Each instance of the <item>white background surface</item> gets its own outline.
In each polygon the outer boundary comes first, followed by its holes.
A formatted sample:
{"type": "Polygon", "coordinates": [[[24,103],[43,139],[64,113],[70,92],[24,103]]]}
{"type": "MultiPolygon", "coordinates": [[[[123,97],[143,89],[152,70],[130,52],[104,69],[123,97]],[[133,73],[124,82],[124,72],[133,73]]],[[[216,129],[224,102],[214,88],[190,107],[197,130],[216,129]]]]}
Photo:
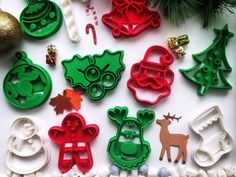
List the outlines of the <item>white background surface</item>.
{"type": "MultiPolygon", "coordinates": [[[[53,81],[53,88],[51,97],[54,97],[70,85],[64,78],[64,73],[60,61],[71,58],[75,54],[79,54],[82,56],[89,54],[100,54],[106,49],[110,49],[111,51],[124,50],[124,61],[126,68],[116,89],[107,93],[104,99],[98,102],[90,101],[86,95],[83,95],[83,100],[80,112],[86,119],[87,124],[94,123],[98,124],[100,128],[100,132],[95,141],[91,144],[94,160],[94,167],[102,167],[109,166],[111,163],[106,154],[106,148],[109,138],[115,135],[117,129],[116,125],[109,121],[106,112],[109,108],[120,105],[129,107],[129,115],[136,115],[136,111],[145,107],[135,101],[133,95],[125,85],[130,76],[130,69],[133,64],[140,61],[149,47],[153,45],[159,45],[166,46],[166,39],[171,36],[177,36],[183,34],[188,34],[191,41],[186,50],[187,54],[183,60],[176,60],[171,67],[175,72],[175,80],[172,86],[172,93],[168,98],[163,100],[158,105],[147,107],[156,111],[156,118],[161,118],[162,115],[169,112],[184,116],[179,123],[175,122],[169,127],[171,131],[190,135],[188,147],[188,155],[187,165],[197,168],[190,156],[193,147],[197,145],[198,139],[191,131],[188,127],[188,123],[208,108],[215,105],[219,105],[224,115],[224,123],[225,127],[232,135],[236,142],[236,133],[235,129],[236,123],[236,110],[235,105],[236,99],[236,72],[235,68],[236,64],[235,52],[236,46],[236,37],[230,39],[228,46],[226,50],[228,60],[233,69],[232,73],[228,75],[227,80],[232,84],[233,89],[227,92],[217,92],[211,91],[204,97],[197,96],[197,88],[183,77],[178,71],[181,68],[190,68],[196,64],[192,59],[191,54],[205,50],[212,42],[215,37],[213,30],[203,30],[199,21],[197,18],[193,18],[180,28],[170,25],[163,17],[161,21],[161,26],[157,29],[149,29],[137,37],[114,39],[111,34],[111,30],[100,21],[102,14],[110,11],[111,7],[111,0],[94,0],[92,3],[96,8],[99,18],[99,26],[96,25],[98,41],[98,45],[94,47],[92,37],[93,36],[85,34],[85,27],[88,22],[93,23],[93,16],[86,16],[85,5],[77,1],[73,1],[76,19],[83,40],[78,44],[74,44],[69,40],[64,23],[59,32],[50,38],[42,40],[36,40],[25,37],[20,46],[9,52],[0,55],[0,82],[2,83],[5,75],[13,65],[13,57],[15,52],[23,49],[33,61],[47,69],[51,76],[53,81]],[[58,52],[58,62],[55,68],[48,66],[45,62],[46,48],[49,44],[53,44],[57,46],[58,52]]],[[[7,141],[10,136],[10,127],[12,122],[20,115],[30,115],[35,117],[40,125],[42,133],[46,136],[49,128],[55,125],[60,125],[66,113],[62,115],[56,116],[53,107],[49,106],[49,100],[44,104],[36,109],[24,111],[16,109],[9,105],[1,90],[0,95],[0,146],[0,173],[5,172],[5,153],[7,149],[7,141]]],[[[161,145],[159,139],[159,133],[160,127],[154,123],[147,128],[144,134],[145,139],[150,142],[152,150],[151,155],[145,164],[158,168],[162,166],[171,166],[172,164],[167,162],[167,157],[165,156],[162,162],[158,161],[161,145]]],[[[3,0],[1,4],[2,10],[9,12],[18,18],[26,3],[22,0],[3,0]]],[[[48,139],[50,143],[52,158],[45,172],[50,173],[57,171],[58,146],[48,139]]],[[[235,14],[217,22],[214,26],[219,28],[223,27],[225,23],[229,23],[229,30],[236,34],[236,29],[235,14]]],[[[213,168],[221,167],[225,164],[235,164],[236,149],[234,148],[232,152],[223,158],[213,168]]],[[[175,159],[174,153],[171,159],[175,159]]]]}

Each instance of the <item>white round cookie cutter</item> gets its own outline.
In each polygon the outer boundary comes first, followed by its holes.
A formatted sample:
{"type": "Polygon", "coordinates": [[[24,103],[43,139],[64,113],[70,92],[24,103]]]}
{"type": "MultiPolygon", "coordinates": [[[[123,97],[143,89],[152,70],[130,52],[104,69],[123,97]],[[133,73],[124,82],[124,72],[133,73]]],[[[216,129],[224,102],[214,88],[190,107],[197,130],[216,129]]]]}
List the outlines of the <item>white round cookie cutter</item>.
{"type": "Polygon", "coordinates": [[[33,138],[28,140],[24,140],[14,137],[15,136],[11,136],[8,142],[8,150],[15,154],[15,155],[23,157],[27,157],[32,156],[37,153],[42,149],[42,140],[40,136],[36,135],[32,136],[34,137],[30,137],[33,138]]]}
{"type": "Polygon", "coordinates": [[[200,142],[198,148],[195,149],[192,153],[192,158],[199,166],[204,167],[209,167],[213,165],[225,154],[230,152],[233,148],[233,140],[231,136],[225,129],[223,125],[223,116],[218,106],[214,106],[204,112],[189,124],[190,129],[191,129],[199,136],[201,141],[200,142]],[[218,121],[219,126],[218,127],[220,131],[212,136],[207,138],[207,139],[202,135],[202,131],[211,126],[218,121]]]}
{"type": "Polygon", "coordinates": [[[43,143],[41,137],[37,134],[38,128],[34,122],[30,119],[25,117],[23,117],[14,121],[11,127],[11,131],[12,135],[9,139],[8,144],[8,150],[12,152],[16,155],[23,157],[26,157],[31,156],[37,153],[41,150],[43,143]]]}
{"type": "Polygon", "coordinates": [[[38,133],[39,128],[38,128],[33,120],[32,121],[33,117],[29,116],[22,116],[17,119],[17,120],[13,122],[11,129],[12,131],[12,135],[9,140],[8,150],[6,156],[6,164],[9,169],[14,173],[23,175],[30,174],[34,173],[41,169],[47,165],[50,159],[50,155],[48,145],[47,147],[46,142],[38,133]],[[32,151],[28,150],[27,152],[26,148],[29,147],[30,149],[30,145],[33,145],[34,150],[32,151]],[[24,149],[21,151],[19,151],[16,148],[17,145],[19,149],[21,145],[24,149]],[[34,152],[36,154],[32,155],[33,151],[34,152]],[[15,140],[18,138],[20,140],[15,140]],[[32,139],[35,138],[37,139],[32,139]]]}
{"type": "Polygon", "coordinates": [[[18,137],[22,139],[23,140],[28,139],[35,135],[38,130],[38,128],[34,122],[29,118],[25,118],[27,117],[25,116],[18,118],[12,123],[11,130],[12,136],[18,137]]]}

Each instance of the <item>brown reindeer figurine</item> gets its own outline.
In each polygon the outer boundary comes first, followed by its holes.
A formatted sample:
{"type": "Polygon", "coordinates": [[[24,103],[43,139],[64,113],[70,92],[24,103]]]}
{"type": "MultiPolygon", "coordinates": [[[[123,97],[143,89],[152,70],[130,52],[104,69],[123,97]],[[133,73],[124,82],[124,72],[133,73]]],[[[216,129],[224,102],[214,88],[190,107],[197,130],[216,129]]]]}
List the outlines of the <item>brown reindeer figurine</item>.
{"type": "Polygon", "coordinates": [[[178,163],[178,162],[182,156],[182,163],[184,164],[186,163],[187,155],[187,148],[186,148],[189,137],[189,135],[179,134],[173,134],[169,132],[168,127],[171,123],[170,118],[173,122],[174,119],[178,121],[182,118],[180,117],[175,117],[175,115],[171,116],[170,117],[170,113],[167,114],[169,115],[164,115],[164,119],[157,119],[156,122],[158,124],[161,126],[160,135],[160,140],[162,145],[162,149],[160,155],[159,160],[162,160],[164,155],[165,151],[167,152],[168,161],[171,162],[171,155],[170,148],[171,146],[178,147],[179,151],[178,150],[178,155],[174,163],[178,163]]]}

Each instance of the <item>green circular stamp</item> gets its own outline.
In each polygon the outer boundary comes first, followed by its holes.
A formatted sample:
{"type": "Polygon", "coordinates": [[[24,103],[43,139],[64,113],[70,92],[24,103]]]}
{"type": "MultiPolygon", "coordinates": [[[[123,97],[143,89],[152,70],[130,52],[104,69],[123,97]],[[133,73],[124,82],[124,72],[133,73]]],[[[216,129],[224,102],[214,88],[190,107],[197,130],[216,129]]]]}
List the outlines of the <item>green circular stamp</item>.
{"type": "Polygon", "coordinates": [[[29,0],[27,0],[28,5],[22,12],[20,16],[20,23],[23,30],[26,34],[32,37],[39,38],[45,38],[49,37],[55,33],[59,30],[62,24],[63,18],[62,13],[59,7],[56,3],[49,1],[29,0]]]}
{"type": "Polygon", "coordinates": [[[51,93],[52,88],[52,84],[50,76],[46,70],[40,66],[32,63],[32,62],[27,56],[26,52],[17,52],[15,56],[16,56],[16,61],[14,66],[6,75],[3,83],[3,87],[4,93],[6,97],[10,104],[18,108],[23,109],[27,109],[34,108],[38,106],[47,100],[51,93]]]}

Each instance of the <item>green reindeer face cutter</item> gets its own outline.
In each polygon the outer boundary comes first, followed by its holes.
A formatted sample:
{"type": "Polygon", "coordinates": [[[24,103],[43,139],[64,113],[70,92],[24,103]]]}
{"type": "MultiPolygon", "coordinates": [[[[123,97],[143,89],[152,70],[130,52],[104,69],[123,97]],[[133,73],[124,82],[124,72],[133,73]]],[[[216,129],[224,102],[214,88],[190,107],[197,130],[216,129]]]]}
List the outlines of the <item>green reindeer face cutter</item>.
{"type": "Polygon", "coordinates": [[[151,151],[149,142],[145,141],[143,137],[143,129],[153,122],[155,117],[154,111],[150,110],[139,110],[137,113],[137,118],[133,117],[127,117],[128,111],[128,107],[122,107],[116,106],[116,107],[109,109],[107,113],[110,119],[118,124],[117,135],[111,138],[108,144],[107,150],[109,157],[115,165],[123,169],[130,170],[134,169],[142,165],[149,155],[151,151]]]}

